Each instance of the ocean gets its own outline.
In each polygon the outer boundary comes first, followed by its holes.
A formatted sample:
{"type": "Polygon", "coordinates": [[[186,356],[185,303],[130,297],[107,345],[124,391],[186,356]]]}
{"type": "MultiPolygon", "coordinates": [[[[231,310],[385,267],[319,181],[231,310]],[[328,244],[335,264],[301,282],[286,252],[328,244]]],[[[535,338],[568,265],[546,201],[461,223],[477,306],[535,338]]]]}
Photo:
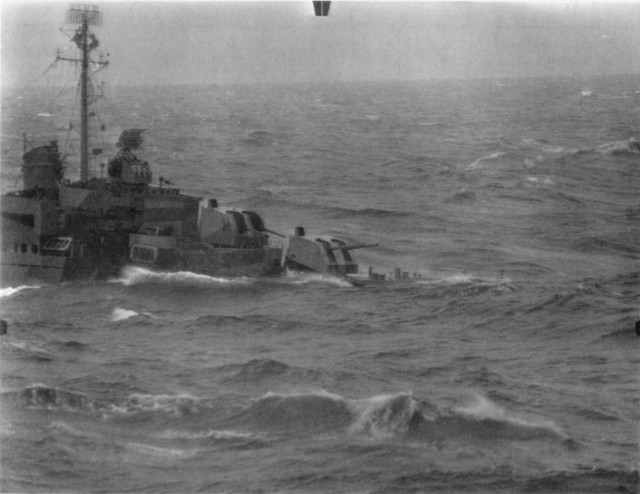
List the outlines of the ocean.
{"type": "MultiPolygon", "coordinates": [[[[9,332],[0,338],[2,373],[0,437],[2,492],[393,493],[470,492],[638,493],[640,337],[633,330],[640,315],[640,90],[640,75],[591,78],[212,86],[106,87],[106,106],[121,128],[106,127],[108,157],[122,128],[145,128],[145,142],[138,155],[152,164],[155,182],[161,175],[189,194],[216,198],[223,206],[256,209],[271,230],[287,234],[302,225],[310,235],[321,234],[380,246],[356,251],[361,273],[405,271],[409,278],[359,286],[342,279],[317,275],[230,279],[127,268],[115,279],[3,288],[0,303],[9,332]]],[[[32,140],[59,137],[62,146],[74,150],[61,102],[45,105],[46,96],[59,94],[55,88],[2,89],[2,189],[19,187],[23,132],[32,140]]],[[[70,158],[66,174],[77,178],[77,164],[70,158]]]]}

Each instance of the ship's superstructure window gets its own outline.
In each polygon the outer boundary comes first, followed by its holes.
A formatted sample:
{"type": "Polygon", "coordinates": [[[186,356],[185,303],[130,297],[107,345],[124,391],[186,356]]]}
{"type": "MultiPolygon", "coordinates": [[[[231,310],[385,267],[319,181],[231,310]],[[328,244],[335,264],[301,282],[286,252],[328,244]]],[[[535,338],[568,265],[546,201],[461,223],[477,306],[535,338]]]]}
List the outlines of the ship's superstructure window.
{"type": "Polygon", "coordinates": [[[71,253],[71,249],[72,239],[69,237],[58,237],[50,239],[43,247],[43,250],[50,254],[56,255],[69,256],[71,253]]]}
{"type": "Polygon", "coordinates": [[[134,245],[131,249],[130,257],[134,261],[145,263],[152,263],[156,261],[157,257],[157,248],[137,245],[134,245]]]}

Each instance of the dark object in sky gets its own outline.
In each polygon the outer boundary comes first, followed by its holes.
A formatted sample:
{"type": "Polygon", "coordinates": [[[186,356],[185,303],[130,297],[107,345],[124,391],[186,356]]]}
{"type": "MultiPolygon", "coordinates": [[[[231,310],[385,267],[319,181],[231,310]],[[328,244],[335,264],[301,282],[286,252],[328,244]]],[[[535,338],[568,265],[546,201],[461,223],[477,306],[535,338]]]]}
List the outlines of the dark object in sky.
{"type": "Polygon", "coordinates": [[[328,16],[329,12],[330,5],[331,1],[325,1],[319,0],[317,1],[313,1],[314,8],[316,17],[317,16],[328,16]]]}

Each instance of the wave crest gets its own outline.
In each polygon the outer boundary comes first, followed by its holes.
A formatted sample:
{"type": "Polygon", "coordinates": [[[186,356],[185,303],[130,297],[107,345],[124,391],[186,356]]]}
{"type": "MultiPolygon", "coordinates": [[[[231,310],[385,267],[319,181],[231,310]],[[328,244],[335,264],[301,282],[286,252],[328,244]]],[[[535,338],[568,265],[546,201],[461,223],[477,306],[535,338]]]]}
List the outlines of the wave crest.
{"type": "Polygon", "coordinates": [[[243,278],[229,278],[215,277],[186,271],[170,272],[161,272],[149,270],[139,267],[130,266],[123,269],[120,279],[112,280],[125,286],[132,286],[145,283],[156,284],[161,284],[181,286],[200,286],[205,287],[225,285],[245,285],[250,284],[250,280],[243,278]]]}
{"type": "Polygon", "coordinates": [[[140,314],[133,310],[126,309],[118,307],[113,309],[111,317],[111,321],[115,322],[125,320],[136,316],[140,314]]]}
{"type": "Polygon", "coordinates": [[[357,416],[350,428],[351,432],[369,434],[375,437],[393,436],[404,435],[417,428],[425,419],[418,409],[418,402],[408,393],[399,393],[401,394],[376,396],[355,405],[357,416]]]}
{"type": "Polygon", "coordinates": [[[34,285],[23,285],[16,287],[8,287],[0,288],[0,299],[3,298],[9,297],[15,294],[24,290],[41,288],[40,286],[34,285]]]}
{"type": "Polygon", "coordinates": [[[598,147],[596,151],[603,154],[614,155],[640,154],[640,142],[634,138],[630,138],[629,140],[625,141],[616,141],[604,144],[598,147]]]}
{"type": "Polygon", "coordinates": [[[94,403],[87,395],[41,384],[37,384],[18,391],[10,391],[2,394],[3,401],[5,400],[27,408],[35,408],[53,410],[80,411],[90,411],[94,409],[94,403]]]}
{"type": "Polygon", "coordinates": [[[296,285],[317,284],[322,284],[345,288],[353,288],[353,284],[345,278],[319,273],[302,273],[287,271],[287,280],[296,285]]]}

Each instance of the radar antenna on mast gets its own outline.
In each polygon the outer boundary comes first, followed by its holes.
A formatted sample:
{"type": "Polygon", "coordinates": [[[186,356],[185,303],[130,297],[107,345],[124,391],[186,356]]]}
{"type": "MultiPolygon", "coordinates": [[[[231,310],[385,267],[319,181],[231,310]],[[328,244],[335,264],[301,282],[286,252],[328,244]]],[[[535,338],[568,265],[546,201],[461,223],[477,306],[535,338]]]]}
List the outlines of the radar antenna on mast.
{"type": "Polygon", "coordinates": [[[97,5],[81,4],[72,4],[66,14],[66,22],[70,24],[76,24],[80,25],[71,39],[81,51],[82,59],[73,59],[57,56],[56,60],[61,60],[81,63],[80,87],[81,91],[81,147],[80,180],[84,182],[88,180],[89,141],[88,134],[88,102],[89,98],[88,93],[89,63],[106,67],[108,61],[102,59],[98,61],[90,60],[89,56],[90,52],[99,46],[99,42],[95,35],[89,32],[89,26],[100,26],[103,21],[97,5]]]}

